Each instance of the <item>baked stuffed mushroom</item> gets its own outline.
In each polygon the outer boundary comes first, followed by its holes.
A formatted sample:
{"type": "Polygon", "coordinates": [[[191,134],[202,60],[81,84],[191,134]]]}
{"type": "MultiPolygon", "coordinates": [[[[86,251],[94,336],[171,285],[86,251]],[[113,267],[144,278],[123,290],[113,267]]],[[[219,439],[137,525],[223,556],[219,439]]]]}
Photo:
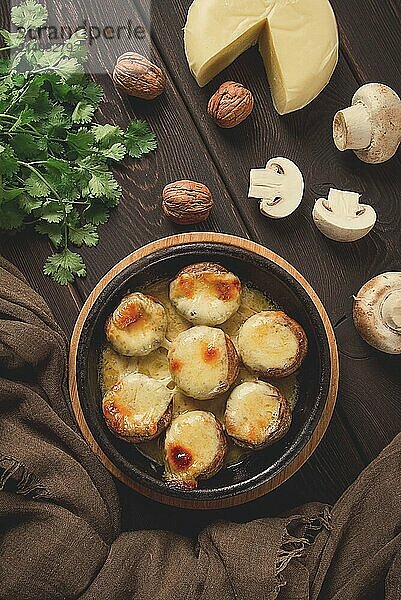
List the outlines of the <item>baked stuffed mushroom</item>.
{"type": "Polygon", "coordinates": [[[252,316],[241,326],[238,337],[238,346],[240,355],[245,366],[254,372],[265,377],[285,377],[293,373],[300,367],[307,353],[307,337],[302,327],[294,320],[281,311],[263,311],[252,316]]]}
{"type": "Polygon", "coordinates": [[[137,292],[125,296],[111,316],[106,320],[105,331],[107,338],[113,347],[119,354],[127,356],[146,356],[163,344],[167,327],[167,319],[165,310],[161,303],[149,296],[137,292]]]}
{"type": "Polygon", "coordinates": [[[206,325],[213,326],[221,324],[229,319],[239,309],[241,298],[241,283],[238,277],[221,266],[213,263],[199,263],[187,267],[179,273],[170,285],[170,300],[178,312],[194,325],[206,325]]]}
{"type": "Polygon", "coordinates": [[[113,433],[126,441],[133,443],[139,443],[152,440],[162,433],[170,423],[172,414],[173,391],[169,389],[161,382],[139,373],[133,373],[128,375],[110,389],[104,397],[102,405],[103,414],[108,426],[113,433]]]}
{"type": "Polygon", "coordinates": [[[277,441],[287,433],[291,425],[292,415],[290,405],[278,389],[267,383],[260,381],[244,383],[234,388],[227,402],[224,418],[226,433],[237,445],[257,450],[265,447],[277,441]]]}
{"type": "Polygon", "coordinates": [[[173,420],[166,434],[165,445],[166,479],[170,485],[186,489],[196,488],[198,479],[208,479],[217,473],[222,467],[227,449],[227,442],[221,425],[212,413],[203,411],[192,411],[181,414],[173,420]]]}
{"type": "Polygon", "coordinates": [[[207,400],[227,391],[238,375],[239,369],[239,359],[235,348],[230,338],[220,329],[203,326],[196,326],[183,332],[177,336],[170,347],[168,354],[169,366],[171,376],[177,387],[181,389],[185,394],[199,400],[207,400]]]}

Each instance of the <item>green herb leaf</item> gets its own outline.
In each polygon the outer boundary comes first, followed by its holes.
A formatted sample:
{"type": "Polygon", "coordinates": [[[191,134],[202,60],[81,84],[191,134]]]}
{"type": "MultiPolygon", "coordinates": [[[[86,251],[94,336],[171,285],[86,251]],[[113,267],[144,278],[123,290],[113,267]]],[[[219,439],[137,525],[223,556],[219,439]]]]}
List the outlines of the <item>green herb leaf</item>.
{"type": "Polygon", "coordinates": [[[72,123],[83,124],[90,123],[93,117],[94,111],[95,110],[94,106],[87,103],[83,101],[80,101],[75,108],[72,114],[72,123]]]}
{"type": "Polygon", "coordinates": [[[103,150],[101,150],[101,154],[106,158],[115,160],[116,161],[120,161],[123,159],[127,152],[126,147],[121,143],[114,143],[110,148],[103,150]]]}
{"type": "Polygon", "coordinates": [[[66,285],[73,282],[76,277],[82,277],[86,275],[86,269],[81,256],[78,254],[73,252],[66,248],[60,253],[51,255],[46,262],[44,269],[44,273],[51,276],[56,282],[62,285],[66,285]]]}
{"type": "Polygon", "coordinates": [[[0,154],[0,175],[5,175],[9,176],[15,174],[19,170],[19,166],[17,158],[12,148],[8,145],[3,145],[0,154]]]}
{"type": "Polygon", "coordinates": [[[151,152],[157,148],[157,143],[155,134],[150,129],[147,123],[141,120],[137,120],[130,123],[127,129],[125,140],[126,145],[129,155],[134,158],[139,158],[144,154],[151,152]]]}
{"type": "Polygon", "coordinates": [[[121,189],[109,167],[110,161],[119,162],[128,154],[133,157],[138,158],[156,148],[156,139],[145,121],[133,121],[125,132],[119,125],[94,123],[94,113],[103,95],[102,88],[86,76],[83,69],[87,54],[85,30],[78,30],[64,43],[43,47],[39,39],[29,39],[28,30],[43,27],[47,17],[47,9],[35,0],[26,0],[12,10],[12,20],[18,32],[0,31],[7,47],[15,49],[10,58],[0,56],[0,229],[21,229],[29,223],[34,225],[37,232],[48,237],[51,242],[63,251],[50,257],[44,271],[61,284],[72,282],[75,276],[85,276],[85,268],[81,257],[69,249],[69,244],[93,246],[99,242],[98,226],[108,221],[110,209],[118,205],[121,194],[121,189]]]}
{"type": "Polygon", "coordinates": [[[26,2],[22,3],[18,6],[11,9],[11,20],[13,24],[26,30],[38,28],[45,24],[48,16],[47,9],[42,5],[34,0],[26,0],[26,2]]]}

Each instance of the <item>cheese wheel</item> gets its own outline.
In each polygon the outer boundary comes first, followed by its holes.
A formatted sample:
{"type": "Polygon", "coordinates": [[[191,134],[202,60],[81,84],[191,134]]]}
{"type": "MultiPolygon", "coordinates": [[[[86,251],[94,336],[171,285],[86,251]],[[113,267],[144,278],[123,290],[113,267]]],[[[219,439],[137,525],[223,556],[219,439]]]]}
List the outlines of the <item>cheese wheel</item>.
{"type": "Polygon", "coordinates": [[[258,43],[265,67],[275,107],[281,115],[303,108],[318,95],[328,83],[337,63],[339,46],[336,20],[330,4],[327,0],[195,0],[189,9],[185,30],[185,51],[190,68],[200,87],[205,85],[252,45],[258,43]]]}

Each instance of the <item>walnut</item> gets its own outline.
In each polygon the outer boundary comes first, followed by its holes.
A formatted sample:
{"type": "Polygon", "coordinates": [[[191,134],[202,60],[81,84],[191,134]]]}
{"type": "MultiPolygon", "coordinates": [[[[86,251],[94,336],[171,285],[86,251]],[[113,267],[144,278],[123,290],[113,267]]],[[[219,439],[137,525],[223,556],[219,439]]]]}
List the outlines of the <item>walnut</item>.
{"type": "Polygon", "coordinates": [[[222,84],[216,92],[211,98],[208,105],[208,114],[214,120],[216,124],[222,128],[231,128],[237,126],[251,114],[254,106],[254,99],[252,93],[241,84],[231,81],[222,84]]]}
{"type": "Polygon", "coordinates": [[[203,184],[187,180],[182,180],[170,184],[165,187],[163,191],[163,198],[162,207],[165,214],[172,221],[179,224],[193,224],[201,222],[207,219],[214,203],[210,190],[203,184]]]}
{"type": "Polygon", "coordinates": [[[131,96],[147,100],[151,100],[157,97],[164,91],[166,83],[166,78],[162,70],[140,54],[128,52],[118,58],[113,74],[113,79],[117,88],[131,96]]]}

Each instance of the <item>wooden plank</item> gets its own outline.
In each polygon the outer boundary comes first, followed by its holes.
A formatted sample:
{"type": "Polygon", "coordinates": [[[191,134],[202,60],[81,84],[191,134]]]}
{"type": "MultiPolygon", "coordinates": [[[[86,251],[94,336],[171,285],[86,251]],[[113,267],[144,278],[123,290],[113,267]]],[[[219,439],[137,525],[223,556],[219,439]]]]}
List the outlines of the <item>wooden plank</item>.
{"type": "Polygon", "coordinates": [[[58,323],[68,337],[71,334],[82,303],[78,295],[73,288],[60,286],[43,274],[43,266],[47,258],[54,250],[46,240],[27,231],[13,235],[1,232],[0,237],[0,254],[16,266],[23,274],[34,289],[41,294],[51,309],[58,323]]]}
{"type": "Polygon", "coordinates": [[[353,0],[352,9],[345,8],[343,0],[330,0],[337,15],[340,30],[342,47],[348,63],[359,84],[370,82],[380,82],[388,85],[400,93],[401,77],[400,50],[400,20],[401,7],[400,3],[392,0],[382,0],[378,3],[374,0],[353,0]]]}

